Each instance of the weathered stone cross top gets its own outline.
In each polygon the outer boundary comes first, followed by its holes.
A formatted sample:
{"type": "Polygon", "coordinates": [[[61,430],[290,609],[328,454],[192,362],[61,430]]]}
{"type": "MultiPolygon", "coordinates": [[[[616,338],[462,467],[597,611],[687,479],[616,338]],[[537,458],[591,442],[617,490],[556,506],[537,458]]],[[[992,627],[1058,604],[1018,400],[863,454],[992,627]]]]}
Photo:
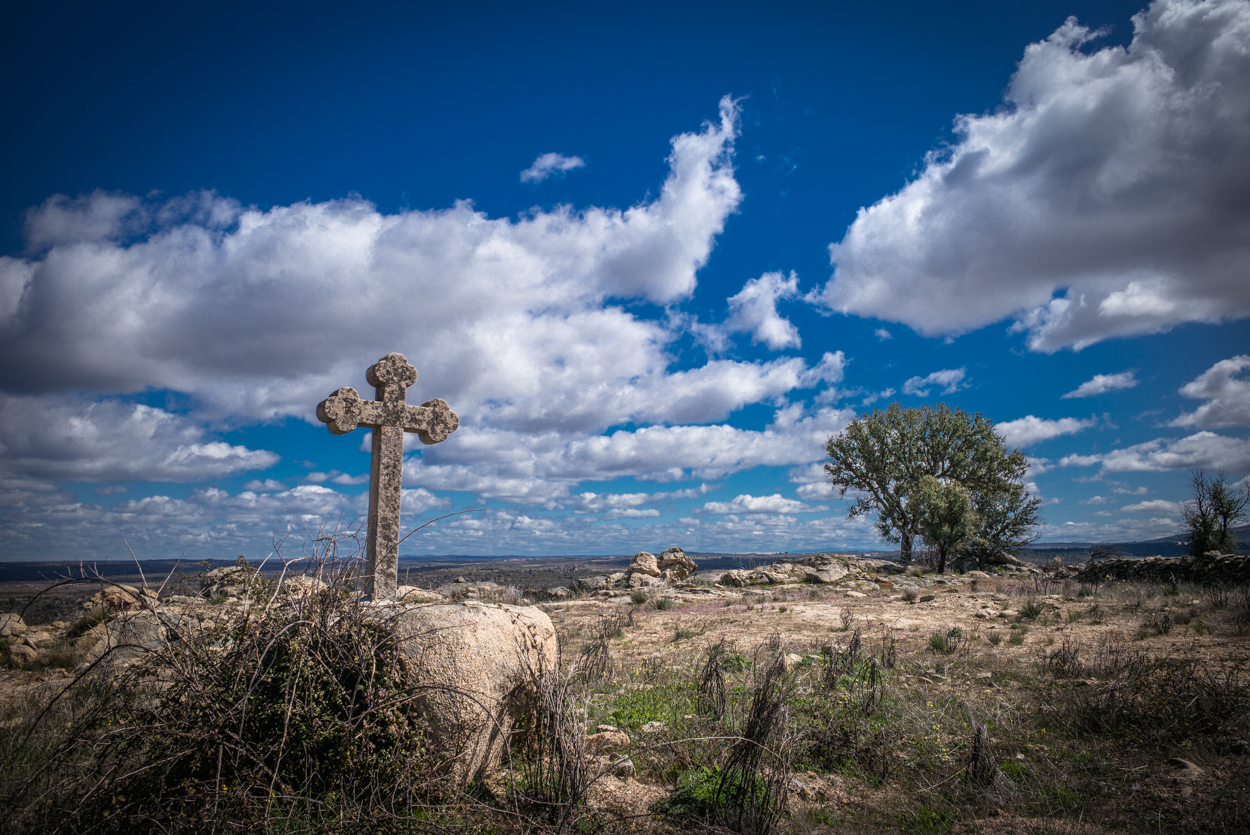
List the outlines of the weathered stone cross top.
{"type": "Polygon", "coordinates": [[[435,444],[444,440],[458,428],[458,417],[442,399],[429,400],[420,407],[405,405],[406,389],[417,380],[417,371],[401,353],[390,353],[367,370],[366,378],[376,391],[376,401],[362,400],[354,387],[340,388],[317,406],[317,416],[335,434],[347,434],[360,425],[373,429],[367,544],[366,591],[374,600],[393,599],[397,587],[402,471],[403,436],[405,432],[416,432],[424,444],[435,444]]]}

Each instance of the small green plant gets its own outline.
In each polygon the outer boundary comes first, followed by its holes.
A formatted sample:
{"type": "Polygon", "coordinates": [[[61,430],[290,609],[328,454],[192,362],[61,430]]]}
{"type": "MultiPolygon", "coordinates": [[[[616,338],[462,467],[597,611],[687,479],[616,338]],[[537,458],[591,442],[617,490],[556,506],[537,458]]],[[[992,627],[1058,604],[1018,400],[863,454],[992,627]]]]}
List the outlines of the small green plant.
{"type": "Polygon", "coordinates": [[[676,603],[675,599],[668,597],[657,598],[655,602],[655,609],[661,611],[667,611],[673,609],[676,603]]]}
{"type": "Polygon", "coordinates": [[[1084,599],[1093,595],[1093,589],[1088,585],[1081,584],[1075,595],[1080,599],[1084,599]]]}
{"type": "Polygon", "coordinates": [[[929,648],[935,652],[947,655],[956,653],[964,644],[963,632],[957,626],[944,633],[938,632],[932,633],[929,639],[929,648]]]}
{"type": "Polygon", "coordinates": [[[1040,602],[1035,598],[1030,598],[1019,608],[1019,617],[1025,620],[1034,620],[1038,618],[1042,615],[1044,608],[1040,602]]]}
{"type": "Polygon", "coordinates": [[[1158,611],[1148,614],[1141,626],[1147,635],[1152,634],[1159,636],[1170,634],[1174,624],[1173,617],[1170,612],[1164,611],[1158,611]]]}
{"type": "Polygon", "coordinates": [[[902,594],[902,599],[908,603],[915,602],[920,596],[919,590],[915,588],[906,588],[902,594]]]}
{"type": "Polygon", "coordinates": [[[991,631],[986,635],[987,639],[991,645],[996,646],[1000,645],[1003,639],[1002,633],[995,630],[996,631],[991,631]]]}
{"type": "Polygon", "coordinates": [[[677,626],[674,632],[674,642],[685,640],[694,637],[698,634],[695,630],[687,627],[677,626]]]}
{"type": "Polygon", "coordinates": [[[636,605],[641,605],[646,603],[648,599],[647,593],[641,589],[635,589],[630,592],[629,597],[632,603],[636,605]]]}
{"type": "Polygon", "coordinates": [[[1025,637],[1027,633],[1027,629],[1021,630],[1013,630],[1009,638],[1009,644],[1016,646],[1022,645],[1025,641],[1025,637]]]}

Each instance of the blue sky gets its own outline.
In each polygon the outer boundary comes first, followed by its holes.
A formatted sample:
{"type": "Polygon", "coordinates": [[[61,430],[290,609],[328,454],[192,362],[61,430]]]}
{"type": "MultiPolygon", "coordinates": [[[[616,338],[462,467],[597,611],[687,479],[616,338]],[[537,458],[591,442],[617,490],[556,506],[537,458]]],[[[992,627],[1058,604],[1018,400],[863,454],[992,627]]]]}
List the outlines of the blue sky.
{"type": "Polygon", "coordinates": [[[368,434],[333,436],[315,418],[316,403],[343,385],[367,391],[364,369],[390,351],[404,352],[420,373],[409,402],[442,397],[461,415],[461,429],[440,446],[410,445],[405,468],[404,529],[451,510],[485,509],[439,522],[407,540],[401,554],[633,553],[677,544],[694,551],[785,551],[879,547],[869,523],[849,519],[821,472],[824,440],[873,407],[945,403],[986,414],[1028,457],[1049,540],[1137,540],[1175,532],[1191,467],[1222,468],[1236,481],[1250,473],[1250,2],[1044,2],[1024,3],[638,3],[620,6],[481,4],[9,4],[0,15],[3,112],[0,239],[0,560],[122,557],[128,543],[141,558],[263,556],[284,536],[290,552],[323,523],[350,523],[367,509],[368,434]]]}

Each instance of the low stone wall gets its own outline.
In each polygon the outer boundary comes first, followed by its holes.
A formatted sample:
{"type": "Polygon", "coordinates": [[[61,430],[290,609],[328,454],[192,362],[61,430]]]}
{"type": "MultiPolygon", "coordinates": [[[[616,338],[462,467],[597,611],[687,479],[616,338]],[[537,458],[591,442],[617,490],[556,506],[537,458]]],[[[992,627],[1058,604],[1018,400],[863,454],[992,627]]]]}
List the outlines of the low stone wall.
{"type": "Polygon", "coordinates": [[[1106,559],[1086,564],[1076,574],[1076,578],[1084,582],[1094,582],[1107,579],[1118,580],[1136,580],[1162,582],[1176,581],[1213,585],[1219,583],[1231,585],[1250,584],[1250,556],[1210,552],[1200,557],[1154,557],[1106,559]]]}

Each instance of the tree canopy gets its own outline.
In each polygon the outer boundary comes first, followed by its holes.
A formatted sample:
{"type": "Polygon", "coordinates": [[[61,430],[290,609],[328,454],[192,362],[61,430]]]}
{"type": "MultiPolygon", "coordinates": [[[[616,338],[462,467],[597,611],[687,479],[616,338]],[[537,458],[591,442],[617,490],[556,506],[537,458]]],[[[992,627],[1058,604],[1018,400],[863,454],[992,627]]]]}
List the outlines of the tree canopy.
{"type": "Polygon", "coordinates": [[[1246,508],[1250,500],[1250,490],[1230,485],[1224,472],[1220,470],[1216,476],[1208,476],[1201,468],[1191,474],[1191,499],[1183,506],[1182,515],[1188,538],[1187,553],[1198,557],[1209,551],[1235,553],[1237,544],[1233,527],[1246,517],[1246,508]]]}
{"type": "Polygon", "coordinates": [[[830,438],[826,447],[829,459],[824,467],[839,495],[857,494],[848,514],[851,518],[875,512],[878,531],[885,540],[900,544],[900,561],[910,562],[915,536],[922,536],[939,549],[940,569],[944,570],[946,558],[955,549],[977,556],[980,561],[1034,540],[1040,502],[1028,494],[1022,481],[1028,462],[1020,450],[1009,451],[989,419],[941,404],[907,409],[895,403],[854,420],[839,436],[830,438]]]}

